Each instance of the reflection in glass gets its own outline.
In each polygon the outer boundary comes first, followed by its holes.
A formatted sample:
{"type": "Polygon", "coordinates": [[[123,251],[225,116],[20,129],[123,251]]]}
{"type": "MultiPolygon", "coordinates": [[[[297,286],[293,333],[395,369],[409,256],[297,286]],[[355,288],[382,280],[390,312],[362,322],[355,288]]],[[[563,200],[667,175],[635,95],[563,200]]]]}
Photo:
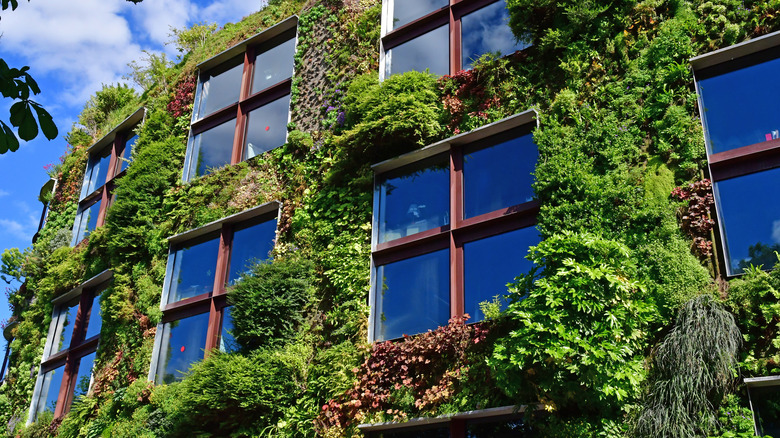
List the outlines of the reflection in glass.
{"type": "Polygon", "coordinates": [[[464,217],[468,218],[531,201],[534,195],[532,185],[534,181],[533,174],[538,157],[538,151],[530,133],[486,148],[464,152],[463,165],[464,191],[464,217]]]}
{"type": "Polygon", "coordinates": [[[424,72],[427,68],[431,73],[439,76],[449,74],[449,27],[445,25],[435,29],[389,50],[388,53],[390,57],[387,63],[386,76],[412,71],[424,72]]]}
{"type": "Polygon", "coordinates": [[[467,422],[466,429],[466,438],[520,438],[529,434],[534,430],[525,424],[521,416],[509,419],[486,419],[474,420],[467,422]]]}
{"type": "Polygon", "coordinates": [[[76,298],[64,306],[59,313],[58,328],[59,332],[58,343],[54,347],[54,352],[58,352],[69,348],[72,340],[74,329],[79,307],[79,299],[76,298]]]}
{"type": "Polygon", "coordinates": [[[757,428],[759,432],[759,436],[780,436],[780,386],[766,386],[762,387],[751,387],[749,391],[757,428]]]}
{"type": "Polygon", "coordinates": [[[290,96],[286,95],[250,112],[247,117],[247,128],[245,146],[244,159],[248,159],[267,151],[283,145],[286,141],[288,116],[290,101],[290,96]]]}
{"type": "Polygon", "coordinates": [[[180,248],[175,253],[169,288],[168,304],[213,291],[216,262],[219,248],[220,237],[219,236],[180,248]]]}
{"type": "Polygon", "coordinates": [[[448,324],[450,312],[449,281],[449,250],[445,249],[377,267],[376,283],[375,337],[379,340],[395,339],[407,335],[413,335],[448,324]]]}
{"type": "Polygon", "coordinates": [[[93,299],[93,301],[91,309],[85,337],[84,339],[89,339],[94,336],[100,334],[102,323],[101,313],[100,306],[100,295],[96,295],[93,299]]]}
{"type": "Polygon", "coordinates": [[[134,136],[126,141],[120,161],[120,165],[119,172],[124,171],[129,166],[131,159],[133,149],[138,139],[138,135],[134,135],[134,136]]]}
{"type": "Polygon", "coordinates": [[[76,378],[76,382],[73,400],[76,400],[78,397],[86,395],[89,391],[91,386],[92,369],[96,353],[94,352],[81,358],[78,369],[78,374],[76,378]]]}
{"type": "Polygon", "coordinates": [[[213,169],[221,167],[230,163],[233,149],[233,140],[235,132],[235,120],[230,120],[199,134],[194,137],[190,165],[189,178],[200,176],[210,173],[213,169]]]}
{"type": "Polygon", "coordinates": [[[239,347],[232,333],[233,327],[233,323],[231,313],[232,306],[225,307],[223,311],[222,326],[219,349],[224,352],[236,352],[239,347]]]}
{"type": "Polygon", "coordinates": [[[106,182],[111,154],[111,147],[105,147],[102,151],[92,154],[90,157],[87,171],[85,173],[85,178],[81,193],[81,199],[103,186],[106,182]]]}
{"type": "Polygon", "coordinates": [[[266,51],[257,55],[255,61],[252,88],[252,94],[259,92],[292,76],[293,70],[295,43],[295,39],[293,38],[273,47],[266,51]]]}
{"type": "Polygon", "coordinates": [[[201,83],[200,104],[198,107],[196,120],[239,101],[243,70],[243,64],[237,59],[238,64],[221,72],[214,73],[207,79],[201,83]]]}
{"type": "Polygon", "coordinates": [[[236,229],[234,232],[230,257],[230,264],[228,280],[228,284],[233,284],[257,262],[269,259],[270,253],[273,249],[276,235],[276,217],[274,219],[236,229]]]}
{"type": "Polygon", "coordinates": [[[59,367],[44,374],[40,395],[37,404],[35,418],[45,411],[54,412],[56,408],[58,398],[64,372],[64,366],[59,367]]]}
{"type": "Polygon", "coordinates": [[[449,6],[449,0],[393,0],[393,21],[390,26],[390,30],[400,27],[412,21],[420,18],[436,10],[449,6]]]}
{"type": "Polygon", "coordinates": [[[780,73],[780,58],[779,58],[712,77],[698,80],[698,91],[703,110],[702,115],[709,142],[710,153],[717,153],[773,139],[780,137],[780,81],[776,81],[780,73]]]}
{"type": "Polygon", "coordinates": [[[527,273],[532,267],[532,263],[525,258],[529,247],[536,245],[540,242],[540,237],[535,227],[527,227],[464,244],[464,294],[465,312],[472,316],[467,322],[475,322],[483,320],[484,316],[479,307],[479,303],[485,301],[492,301],[496,295],[507,295],[507,283],[513,282],[515,277],[522,273],[527,273]]]}
{"type": "Polygon", "coordinates": [[[381,243],[449,224],[449,157],[444,155],[427,159],[386,175],[379,183],[378,242],[381,243]]]}
{"type": "Polygon", "coordinates": [[[775,186],[780,177],[780,168],[742,176],[714,183],[714,191],[725,241],[726,256],[731,275],[740,273],[750,265],[762,265],[769,270],[777,261],[774,251],[780,251],[780,193],[775,186]]]}
{"type": "Polygon", "coordinates": [[[416,428],[399,431],[392,430],[388,431],[374,432],[368,435],[371,438],[449,438],[449,426],[433,426],[435,427],[427,426],[422,428],[416,428]]]}
{"type": "Polygon", "coordinates": [[[509,16],[505,1],[502,0],[466,15],[461,18],[462,62],[464,68],[470,68],[475,60],[484,54],[498,52],[504,56],[511,54],[518,50],[524,49],[527,45],[517,41],[508,24],[509,16]]]}
{"type": "Polygon", "coordinates": [[[164,324],[163,329],[162,342],[160,350],[155,381],[159,383],[171,383],[182,379],[188,370],[191,364],[203,358],[203,353],[206,341],[209,316],[208,312],[164,324]]]}
{"type": "Polygon", "coordinates": [[[78,231],[76,237],[75,243],[79,243],[89,235],[91,231],[97,227],[97,219],[98,219],[101,202],[101,198],[98,198],[97,202],[86,208],[79,214],[78,221],[78,231]]]}

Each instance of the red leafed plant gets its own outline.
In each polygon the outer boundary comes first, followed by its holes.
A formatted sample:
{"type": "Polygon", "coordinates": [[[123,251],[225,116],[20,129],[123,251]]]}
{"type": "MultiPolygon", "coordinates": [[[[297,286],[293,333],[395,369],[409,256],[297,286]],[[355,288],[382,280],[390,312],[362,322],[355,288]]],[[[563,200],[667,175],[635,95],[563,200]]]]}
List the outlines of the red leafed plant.
{"type": "Polygon", "coordinates": [[[192,108],[194,100],[194,92],[196,85],[196,78],[194,75],[187,77],[178,84],[173,92],[173,96],[167,107],[168,112],[175,118],[179,117],[190,112],[192,108]]]}
{"type": "Polygon", "coordinates": [[[406,419],[408,414],[431,412],[438,406],[452,399],[459,389],[459,384],[469,369],[473,350],[486,340],[488,329],[486,324],[465,325],[467,316],[451,318],[447,326],[395,342],[387,341],[373,344],[368,356],[362,366],[355,368],[356,381],[353,387],[341,396],[323,405],[317,423],[321,431],[333,428],[343,429],[354,423],[376,414],[396,420],[406,419]],[[414,400],[412,409],[399,409],[399,394],[411,395],[414,400]]]}
{"type": "Polygon", "coordinates": [[[703,257],[709,257],[712,253],[712,242],[709,238],[714,222],[710,217],[709,213],[714,203],[711,180],[707,179],[703,179],[683,187],[678,187],[673,190],[671,195],[675,199],[688,202],[687,206],[683,208],[681,216],[682,228],[694,240],[694,250],[703,257]]]}

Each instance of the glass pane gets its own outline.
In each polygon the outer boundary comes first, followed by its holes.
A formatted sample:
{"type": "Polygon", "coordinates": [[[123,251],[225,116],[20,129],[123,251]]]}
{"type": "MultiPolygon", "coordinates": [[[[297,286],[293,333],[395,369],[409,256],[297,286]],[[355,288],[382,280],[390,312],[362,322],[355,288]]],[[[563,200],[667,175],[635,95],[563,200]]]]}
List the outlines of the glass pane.
{"type": "Polygon", "coordinates": [[[82,198],[93,192],[103,186],[106,182],[111,154],[111,147],[106,147],[101,151],[90,156],[89,165],[85,175],[85,179],[81,195],[82,198]]]}
{"type": "Polygon", "coordinates": [[[94,297],[86,332],[85,339],[89,339],[94,336],[100,334],[102,323],[100,303],[100,294],[94,297]]]}
{"type": "Polygon", "coordinates": [[[391,30],[402,26],[412,21],[420,18],[434,11],[442,8],[446,8],[449,4],[449,0],[393,0],[393,21],[390,27],[391,30]]]}
{"type": "Polygon", "coordinates": [[[530,436],[532,429],[524,424],[522,417],[517,418],[499,420],[493,419],[468,421],[466,428],[466,438],[520,438],[526,436],[530,436]]]}
{"type": "Polygon", "coordinates": [[[243,64],[242,62],[222,72],[216,73],[200,84],[201,88],[200,105],[198,109],[197,120],[218,110],[237,102],[239,101],[243,69],[243,64]]]}
{"type": "Polygon", "coordinates": [[[386,176],[379,183],[379,210],[376,214],[378,218],[378,243],[385,242],[449,224],[449,156],[443,155],[430,158],[403,168],[386,176]]]}
{"type": "Polygon", "coordinates": [[[76,243],[79,243],[89,235],[91,231],[97,227],[97,220],[99,215],[101,200],[99,199],[95,203],[83,210],[80,214],[79,230],[77,234],[76,243]]]}
{"type": "Polygon", "coordinates": [[[126,141],[120,161],[120,165],[119,172],[124,171],[129,166],[131,159],[133,149],[138,139],[138,135],[134,135],[133,137],[126,141]]]}
{"type": "Polygon", "coordinates": [[[215,272],[220,240],[218,236],[209,240],[180,248],[175,252],[169,290],[168,304],[213,291],[215,272]]]}
{"type": "Polygon", "coordinates": [[[766,387],[753,387],[749,389],[757,427],[760,436],[780,436],[780,386],[768,386],[766,387]]]}
{"type": "Polygon", "coordinates": [[[393,339],[424,332],[447,324],[450,316],[449,277],[449,250],[446,249],[377,267],[376,282],[375,337],[379,340],[393,339]]]}
{"type": "Polygon", "coordinates": [[[275,218],[274,219],[242,228],[238,228],[234,232],[230,260],[228,283],[232,284],[251,268],[256,262],[266,260],[270,258],[270,253],[273,249],[276,236],[276,230],[277,222],[275,218]]]}
{"type": "Polygon", "coordinates": [[[449,426],[436,426],[432,428],[429,426],[424,428],[413,428],[400,431],[392,431],[374,432],[369,435],[370,438],[449,438],[449,426]]]}
{"type": "Polygon", "coordinates": [[[193,144],[194,149],[191,157],[190,170],[190,178],[211,173],[213,169],[230,164],[231,160],[235,130],[235,120],[230,120],[202,133],[198,134],[195,138],[193,144]]]}
{"type": "Polygon", "coordinates": [[[73,400],[76,400],[78,397],[86,395],[89,391],[91,385],[92,370],[96,353],[94,352],[85,356],[80,359],[73,400]]]}
{"type": "Polygon", "coordinates": [[[511,54],[528,46],[517,41],[508,24],[509,18],[508,11],[504,0],[499,1],[462,17],[461,21],[462,49],[462,60],[463,68],[470,68],[476,59],[489,52],[498,52],[503,56],[511,54]]]}
{"type": "Polygon", "coordinates": [[[441,76],[449,73],[449,27],[445,25],[422,35],[389,50],[390,58],[387,63],[386,75],[403,73],[409,71],[418,71],[422,72],[428,69],[430,73],[441,76]]]}
{"type": "Polygon", "coordinates": [[[259,92],[292,76],[295,45],[295,39],[293,38],[278,45],[256,56],[254,70],[252,89],[252,93],[259,92]]]}
{"type": "Polygon", "coordinates": [[[267,151],[283,145],[286,140],[288,116],[290,101],[290,96],[286,95],[250,112],[247,117],[247,126],[246,141],[244,155],[244,159],[248,159],[267,151]]]}
{"type": "Polygon", "coordinates": [[[53,349],[54,353],[70,348],[71,341],[73,336],[75,322],[77,318],[79,300],[77,297],[76,299],[65,305],[60,311],[58,322],[59,337],[53,349]]]}
{"type": "Polygon", "coordinates": [[[224,352],[234,352],[238,350],[238,346],[232,334],[233,324],[231,313],[232,306],[228,307],[225,307],[223,311],[222,327],[220,341],[220,350],[224,352]]]}
{"type": "Polygon", "coordinates": [[[528,227],[464,244],[464,292],[465,312],[472,316],[467,322],[474,322],[483,320],[484,316],[479,307],[479,303],[485,301],[492,301],[496,295],[507,295],[507,284],[514,281],[515,277],[522,273],[527,273],[533,266],[531,262],[525,258],[530,246],[536,245],[541,241],[536,227],[528,227]]]}
{"type": "Polygon", "coordinates": [[[726,242],[727,261],[732,275],[740,273],[751,264],[769,269],[778,261],[774,251],[780,251],[780,192],[776,188],[776,184],[780,179],[780,168],[717,182],[714,185],[717,205],[726,242]]]}
{"type": "Polygon", "coordinates": [[[766,62],[698,81],[698,87],[703,111],[702,115],[708,135],[710,152],[717,153],[769,140],[780,137],[780,81],[775,80],[780,74],[780,59],[774,59],[766,62]]]}
{"type": "Polygon", "coordinates": [[[533,174],[538,157],[538,151],[530,133],[486,148],[464,153],[463,164],[465,219],[531,201],[534,195],[532,185],[534,181],[533,174]]]}
{"type": "Polygon", "coordinates": [[[191,364],[203,358],[209,319],[209,313],[204,313],[168,323],[163,326],[163,334],[156,376],[156,383],[171,383],[182,379],[188,370],[191,364]]]}
{"type": "Polygon", "coordinates": [[[46,411],[53,412],[55,411],[64,372],[64,366],[59,367],[44,374],[41,390],[36,409],[36,418],[42,413],[46,411]]]}

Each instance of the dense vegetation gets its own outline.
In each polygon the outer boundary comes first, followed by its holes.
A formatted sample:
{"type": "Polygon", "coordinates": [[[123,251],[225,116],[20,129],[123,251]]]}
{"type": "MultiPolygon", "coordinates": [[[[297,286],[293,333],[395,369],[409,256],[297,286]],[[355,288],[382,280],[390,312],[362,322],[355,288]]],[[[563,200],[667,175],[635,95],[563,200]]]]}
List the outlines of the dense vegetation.
{"type": "Polygon", "coordinates": [[[144,94],[121,85],[108,85],[94,95],[67,138],[71,146],[53,172],[59,181],[48,221],[34,245],[22,253],[6,252],[2,273],[23,276],[27,285],[9,297],[17,325],[8,380],[0,389],[0,420],[20,436],[175,436],[220,434],[238,436],[360,436],[355,425],[514,404],[541,405],[543,413],[526,419],[540,436],[733,436],[752,433],[752,421],[743,419],[748,400],[736,377],[765,375],[779,367],[780,270],[749,269],[745,277],[724,282],[714,258],[703,136],[688,58],[779,29],[777,1],[645,1],[507,0],[514,34],[534,42],[528,49],[508,57],[484,56],[473,70],[439,78],[423,73],[406,73],[378,82],[379,1],[314,3],[276,0],[259,12],[217,31],[206,25],[179,32],[183,56],[174,64],[163,58],[135,66],[144,94]],[[537,226],[545,240],[528,253],[536,267],[507,288],[510,305],[501,312],[495,302],[484,304],[489,320],[472,326],[457,318],[441,329],[396,343],[366,344],[373,178],[371,164],[533,107],[541,117],[533,138],[540,152],[534,189],[541,206],[537,226]],[[274,199],[284,201],[273,263],[260,264],[228,293],[234,305],[236,352],[213,353],[193,366],[182,382],[156,386],[147,382],[167,256],[167,237],[274,199]],[[180,180],[192,107],[196,64],[293,14],[300,15],[289,141],[283,147],[185,184],[180,180]],[[76,400],[62,421],[43,417],[27,428],[24,424],[52,313],[51,299],[110,266],[115,275],[111,286],[100,295],[103,323],[92,394],[76,400]],[[68,247],[89,146],[143,104],[149,111],[126,175],[117,182],[117,196],[104,225],[75,247],[68,247]],[[701,367],[687,366],[689,357],[701,358],[701,367]]]}

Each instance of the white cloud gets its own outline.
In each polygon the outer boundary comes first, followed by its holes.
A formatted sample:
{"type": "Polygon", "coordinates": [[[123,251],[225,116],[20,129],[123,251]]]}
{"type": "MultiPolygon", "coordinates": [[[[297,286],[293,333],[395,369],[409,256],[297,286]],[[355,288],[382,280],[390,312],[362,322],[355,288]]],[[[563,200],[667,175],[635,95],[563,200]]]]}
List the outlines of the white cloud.
{"type": "Polygon", "coordinates": [[[239,0],[218,0],[198,11],[197,21],[205,21],[209,23],[214,22],[221,26],[229,22],[238,22],[244,17],[259,10],[267,4],[267,0],[257,0],[253,1],[239,0]]]}
{"type": "Polygon", "coordinates": [[[0,189],[0,197],[2,197],[10,195],[10,192],[0,189]]]}
{"type": "MultiPolygon", "coordinates": [[[[191,21],[191,19],[196,13],[197,7],[188,0],[146,0],[142,3],[137,5],[131,9],[131,13],[136,22],[136,24],[149,40],[157,45],[162,47],[165,43],[171,39],[169,36],[171,26],[175,28],[186,28],[191,21]]],[[[164,48],[170,54],[175,53],[175,48],[169,45],[164,48]]]]}
{"type": "Polygon", "coordinates": [[[776,243],[780,243],[780,220],[775,220],[777,221],[773,221],[772,228],[772,240],[776,243]]]}
{"type": "Polygon", "coordinates": [[[35,232],[35,228],[30,228],[29,226],[25,226],[16,221],[7,219],[0,219],[0,233],[6,236],[12,236],[18,239],[25,241],[30,241],[35,232]]]}

